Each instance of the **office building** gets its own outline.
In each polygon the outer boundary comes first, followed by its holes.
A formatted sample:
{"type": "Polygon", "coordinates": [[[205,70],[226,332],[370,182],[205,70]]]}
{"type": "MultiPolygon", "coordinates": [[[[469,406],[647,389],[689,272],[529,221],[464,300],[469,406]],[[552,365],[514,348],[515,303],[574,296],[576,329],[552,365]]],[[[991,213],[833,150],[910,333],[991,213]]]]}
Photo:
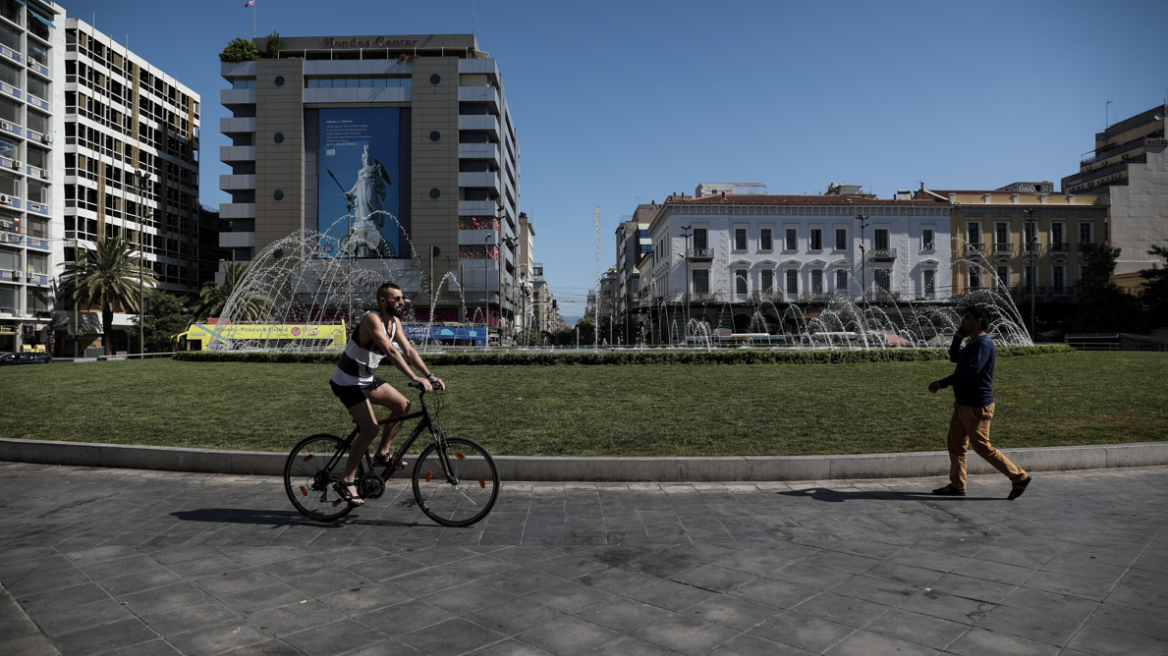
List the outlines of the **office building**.
{"type": "MultiPolygon", "coordinates": [[[[371,274],[353,277],[362,304],[371,303],[378,281],[392,278],[401,284],[419,320],[428,320],[433,281],[452,271],[463,283],[463,296],[439,295],[434,320],[457,321],[462,300],[471,319],[481,324],[484,305],[492,326],[515,315],[514,286],[519,276],[519,152],[516,132],[497,62],[481,51],[473,34],[373,36],[343,38],[323,36],[280,37],[280,52],[264,52],[260,60],[221,64],[221,73],[232,87],[221,91],[221,103],[232,113],[219,127],[233,144],[222,148],[219,158],[233,170],[220,178],[220,188],[233,198],[220,206],[221,218],[232,221],[235,231],[223,236],[223,246],[234,250],[237,260],[249,260],[270,244],[303,229],[321,234],[320,251],[309,256],[353,258],[355,267],[371,274]]],[[[257,46],[264,51],[265,39],[257,39],[257,46]]]]}

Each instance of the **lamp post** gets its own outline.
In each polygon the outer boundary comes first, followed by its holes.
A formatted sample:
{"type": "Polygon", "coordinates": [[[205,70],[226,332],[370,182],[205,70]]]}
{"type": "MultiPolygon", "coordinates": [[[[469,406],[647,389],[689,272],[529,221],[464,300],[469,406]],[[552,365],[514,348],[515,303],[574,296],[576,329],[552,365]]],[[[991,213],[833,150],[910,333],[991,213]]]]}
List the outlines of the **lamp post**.
{"type": "Polygon", "coordinates": [[[1037,220],[1034,216],[1038,210],[1034,209],[1025,209],[1021,211],[1026,215],[1024,221],[1030,228],[1026,247],[1029,254],[1031,263],[1029,272],[1030,284],[1031,334],[1032,342],[1036,342],[1035,299],[1036,291],[1035,280],[1037,272],[1037,257],[1036,253],[1037,231],[1037,220]]]}
{"type": "Polygon", "coordinates": [[[864,238],[864,229],[868,226],[867,219],[870,217],[859,214],[854,218],[860,222],[861,236],[860,240],[861,258],[861,265],[862,279],[861,292],[862,300],[867,301],[866,286],[866,252],[864,238]]]}
{"type": "Polygon", "coordinates": [[[485,333],[487,337],[487,344],[489,347],[489,287],[488,283],[489,277],[488,272],[489,250],[489,244],[494,234],[489,233],[485,236],[484,255],[484,305],[483,322],[485,333]]]}
{"type": "Polygon", "coordinates": [[[138,192],[139,218],[139,226],[137,232],[139,263],[139,306],[140,348],[140,358],[144,359],[144,312],[143,259],[143,245],[142,232],[145,222],[144,212],[142,208],[142,203],[147,177],[141,170],[131,174],[138,192]]]}
{"type": "Polygon", "coordinates": [[[690,306],[689,289],[690,285],[688,264],[690,252],[689,244],[690,232],[693,226],[684,226],[681,228],[685,241],[685,249],[683,255],[685,262],[685,292],[684,296],[685,300],[685,308],[686,326],[683,332],[683,337],[688,336],[690,306]]]}

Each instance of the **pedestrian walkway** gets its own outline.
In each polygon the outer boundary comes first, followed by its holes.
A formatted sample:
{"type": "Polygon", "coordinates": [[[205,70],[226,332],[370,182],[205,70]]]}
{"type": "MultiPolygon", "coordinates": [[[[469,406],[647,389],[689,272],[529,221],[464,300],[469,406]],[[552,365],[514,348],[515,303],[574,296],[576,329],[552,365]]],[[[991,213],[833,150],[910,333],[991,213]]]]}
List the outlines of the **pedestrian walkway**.
{"type": "Polygon", "coordinates": [[[332,526],[304,521],[293,511],[277,478],[0,464],[0,582],[16,604],[0,599],[0,654],[216,654],[478,654],[768,654],[1065,654],[1168,654],[1168,467],[1042,473],[1019,501],[1005,501],[1009,485],[1000,475],[971,477],[967,498],[939,498],[927,493],[944,478],[749,484],[508,484],[489,520],[468,529],[437,528],[416,510],[408,486],[394,482],[384,495],[332,526]]]}

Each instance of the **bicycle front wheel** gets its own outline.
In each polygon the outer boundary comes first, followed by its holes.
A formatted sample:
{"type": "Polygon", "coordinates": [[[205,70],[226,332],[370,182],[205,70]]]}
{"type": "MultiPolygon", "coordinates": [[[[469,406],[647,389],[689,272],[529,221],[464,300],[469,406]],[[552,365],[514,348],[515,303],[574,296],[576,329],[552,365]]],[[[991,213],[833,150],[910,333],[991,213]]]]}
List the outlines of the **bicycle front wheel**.
{"type": "MultiPolygon", "coordinates": [[[[318,434],[301,441],[287,457],[284,472],[285,489],[291,502],[300,513],[313,520],[327,522],[335,521],[351,512],[355,508],[342,498],[335,487],[342,478],[347,457],[344,441],[334,435],[318,434]]],[[[363,464],[357,475],[357,481],[362,476],[363,464]]]]}
{"type": "Polygon", "coordinates": [[[476,523],[490,512],[497,498],[500,483],[496,465],[488,452],[473,440],[459,437],[448,437],[443,442],[443,447],[433,444],[427,447],[416,460],[413,472],[413,493],[420,509],[434,521],[445,526],[462,527],[476,523]]]}

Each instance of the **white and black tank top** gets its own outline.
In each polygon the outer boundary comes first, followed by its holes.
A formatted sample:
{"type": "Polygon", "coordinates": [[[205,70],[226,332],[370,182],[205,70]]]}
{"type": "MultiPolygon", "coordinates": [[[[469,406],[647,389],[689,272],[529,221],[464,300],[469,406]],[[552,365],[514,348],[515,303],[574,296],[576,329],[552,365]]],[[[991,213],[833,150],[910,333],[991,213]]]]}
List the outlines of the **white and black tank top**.
{"type": "MultiPolygon", "coordinates": [[[[360,335],[360,327],[365,318],[371,312],[366,312],[359,320],[352,336],[341,355],[330,380],[338,385],[345,386],[357,386],[373,384],[374,373],[382,360],[386,355],[378,345],[376,341],[371,339],[368,343],[362,344],[358,342],[360,335]]],[[[391,319],[386,333],[392,345],[396,334],[397,322],[391,319]]]]}

